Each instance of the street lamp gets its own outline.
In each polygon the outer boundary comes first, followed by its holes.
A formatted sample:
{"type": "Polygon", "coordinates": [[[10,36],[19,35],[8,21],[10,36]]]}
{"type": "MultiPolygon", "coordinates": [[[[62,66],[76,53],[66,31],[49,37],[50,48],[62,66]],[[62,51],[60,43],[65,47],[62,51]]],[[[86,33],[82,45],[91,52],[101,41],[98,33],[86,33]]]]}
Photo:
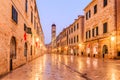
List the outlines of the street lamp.
{"type": "Polygon", "coordinates": [[[111,36],[111,41],[114,41],[115,40],[115,36],[111,36]]]}
{"type": "Polygon", "coordinates": [[[68,48],[66,45],[65,49],[67,50],[68,48]]]}
{"type": "Polygon", "coordinates": [[[39,40],[39,38],[36,38],[36,42],[40,41],[39,40]]]}
{"type": "Polygon", "coordinates": [[[80,47],[81,47],[82,44],[77,45],[80,47]]]}

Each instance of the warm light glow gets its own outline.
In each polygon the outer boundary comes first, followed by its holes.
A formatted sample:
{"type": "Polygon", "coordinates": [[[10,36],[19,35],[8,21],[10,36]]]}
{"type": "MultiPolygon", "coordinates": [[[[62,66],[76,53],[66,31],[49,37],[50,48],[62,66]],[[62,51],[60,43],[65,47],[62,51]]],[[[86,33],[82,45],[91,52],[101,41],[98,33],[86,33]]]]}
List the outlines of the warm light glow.
{"type": "Polygon", "coordinates": [[[32,43],[30,44],[34,45],[35,44],[34,41],[34,37],[32,40],[32,43]]]}
{"type": "Polygon", "coordinates": [[[40,47],[42,47],[42,44],[40,44],[40,47]]]}
{"type": "Polygon", "coordinates": [[[79,44],[79,47],[83,46],[81,45],[83,44],[79,44]]]}
{"type": "Polygon", "coordinates": [[[36,42],[40,41],[39,40],[39,38],[36,38],[36,42]]]}
{"type": "Polygon", "coordinates": [[[61,50],[61,48],[58,49],[61,50]]]}
{"type": "Polygon", "coordinates": [[[94,46],[93,48],[93,52],[94,54],[98,54],[97,50],[97,46],[94,46]]]}
{"type": "Polygon", "coordinates": [[[73,49],[71,49],[71,54],[73,54],[73,49]]]}
{"type": "Polygon", "coordinates": [[[68,48],[66,45],[65,49],[67,50],[68,48]]]}
{"type": "Polygon", "coordinates": [[[88,54],[90,53],[90,48],[88,48],[86,49],[88,54]]]}
{"type": "Polygon", "coordinates": [[[111,36],[111,41],[114,41],[115,40],[115,36],[111,36]]]}

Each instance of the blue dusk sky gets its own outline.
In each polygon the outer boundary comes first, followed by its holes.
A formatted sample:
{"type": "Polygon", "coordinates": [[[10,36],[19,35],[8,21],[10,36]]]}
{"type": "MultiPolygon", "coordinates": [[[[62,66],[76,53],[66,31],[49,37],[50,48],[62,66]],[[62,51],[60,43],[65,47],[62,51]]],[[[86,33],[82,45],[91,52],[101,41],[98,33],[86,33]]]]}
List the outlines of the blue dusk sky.
{"type": "Polygon", "coordinates": [[[37,1],[37,5],[40,17],[40,19],[41,23],[45,38],[45,43],[47,44],[51,42],[51,26],[53,23],[56,24],[56,35],[58,35],[63,29],[63,28],[67,27],[74,22],[74,18],[75,20],[78,16],[79,15],[83,15],[84,13],[83,9],[93,0],[35,0],[37,1]]]}

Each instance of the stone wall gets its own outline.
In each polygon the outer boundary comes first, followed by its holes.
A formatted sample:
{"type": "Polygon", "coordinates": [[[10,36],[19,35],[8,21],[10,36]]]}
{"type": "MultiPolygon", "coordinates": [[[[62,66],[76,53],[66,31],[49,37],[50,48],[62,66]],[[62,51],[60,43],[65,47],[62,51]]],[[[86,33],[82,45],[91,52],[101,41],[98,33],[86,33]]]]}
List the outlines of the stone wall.
{"type": "MultiPolygon", "coordinates": [[[[86,46],[89,45],[90,47],[89,46],[90,50],[90,54],[93,56],[94,55],[93,52],[93,47],[92,47],[96,42],[94,44],[94,41],[98,40],[97,42],[99,49],[97,50],[97,54],[95,55],[99,55],[101,58],[103,55],[102,50],[104,45],[107,45],[108,47],[109,52],[108,52],[107,56],[111,58],[110,55],[112,55],[112,54],[116,52],[114,51],[113,53],[113,49],[117,50],[116,49],[115,47],[114,49],[111,43],[111,36],[115,36],[116,32],[115,29],[116,31],[115,20],[115,1],[113,0],[108,0],[108,3],[106,7],[103,7],[103,2],[100,0],[95,0],[91,2],[85,9],[85,15],[90,9],[91,11],[91,16],[87,21],[85,17],[85,26],[84,35],[85,33],[84,37],[84,41],[87,43],[86,46]],[[98,26],[98,36],[92,37],[92,29],[96,27],[98,26]],[[107,33],[103,34],[103,25],[106,21],[108,24],[108,29],[107,33]],[[87,31],[90,30],[91,32],[91,38],[86,40],[86,31],[87,31]],[[94,7],[97,3],[97,12],[98,13],[94,14],[94,7]]],[[[114,45],[116,44],[114,41],[114,45]]],[[[86,52],[87,54],[87,49],[86,52]]]]}
{"type": "MultiPolygon", "coordinates": [[[[31,56],[31,51],[32,39],[31,34],[27,34],[27,39],[25,42],[24,37],[24,32],[25,34],[24,28],[24,24],[25,24],[32,29],[33,35],[39,36],[36,32],[36,30],[34,30],[34,26],[31,22],[31,11],[33,11],[34,15],[34,17],[35,15],[37,20],[36,20],[39,25],[40,25],[38,13],[34,11],[35,2],[30,0],[28,0],[28,11],[26,14],[25,9],[25,0],[9,0],[6,2],[5,0],[1,0],[3,1],[0,1],[0,75],[4,74],[10,71],[10,42],[12,37],[15,37],[16,43],[16,58],[12,59],[12,68],[14,69],[26,63],[26,58],[28,62],[29,61],[32,60],[32,57],[36,58],[37,57],[41,54],[39,54],[35,55],[34,53],[34,49],[33,51],[32,49],[33,53],[31,56]],[[12,6],[14,6],[18,13],[18,23],[16,24],[12,19],[12,6]],[[27,48],[27,59],[24,55],[24,45],[26,41],[28,47],[27,48]],[[31,8],[32,7],[34,8],[31,8]]],[[[32,46],[36,48],[36,46],[34,45],[32,46]]],[[[41,26],[39,28],[41,29],[43,28],[40,28],[41,26]]],[[[38,50],[40,49],[38,48],[37,48],[38,50]]],[[[43,42],[42,44],[44,44],[43,42]]]]}

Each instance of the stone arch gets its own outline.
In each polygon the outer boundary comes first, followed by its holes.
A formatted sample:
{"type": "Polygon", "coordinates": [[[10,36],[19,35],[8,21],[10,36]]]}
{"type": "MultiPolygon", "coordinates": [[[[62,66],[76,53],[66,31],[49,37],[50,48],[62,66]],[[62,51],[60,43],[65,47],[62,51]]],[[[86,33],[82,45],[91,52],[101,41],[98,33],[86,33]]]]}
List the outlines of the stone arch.
{"type": "Polygon", "coordinates": [[[103,45],[102,51],[103,57],[104,59],[106,53],[107,55],[108,53],[108,46],[107,45],[103,45]]]}
{"type": "Polygon", "coordinates": [[[26,42],[24,45],[24,55],[26,58],[27,60],[27,55],[28,47],[26,42]]]}
{"type": "Polygon", "coordinates": [[[10,41],[10,59],[16,58],[16,38],[14,37],[12,37],[10,41]]]}
{"type": "Polygon", "coordinates": [[[10,72],[13,68],[12,62],[13,64],[12,59],[14,59],[16,58],[16,38],[13,36],[10,41],[10,72]]]}

